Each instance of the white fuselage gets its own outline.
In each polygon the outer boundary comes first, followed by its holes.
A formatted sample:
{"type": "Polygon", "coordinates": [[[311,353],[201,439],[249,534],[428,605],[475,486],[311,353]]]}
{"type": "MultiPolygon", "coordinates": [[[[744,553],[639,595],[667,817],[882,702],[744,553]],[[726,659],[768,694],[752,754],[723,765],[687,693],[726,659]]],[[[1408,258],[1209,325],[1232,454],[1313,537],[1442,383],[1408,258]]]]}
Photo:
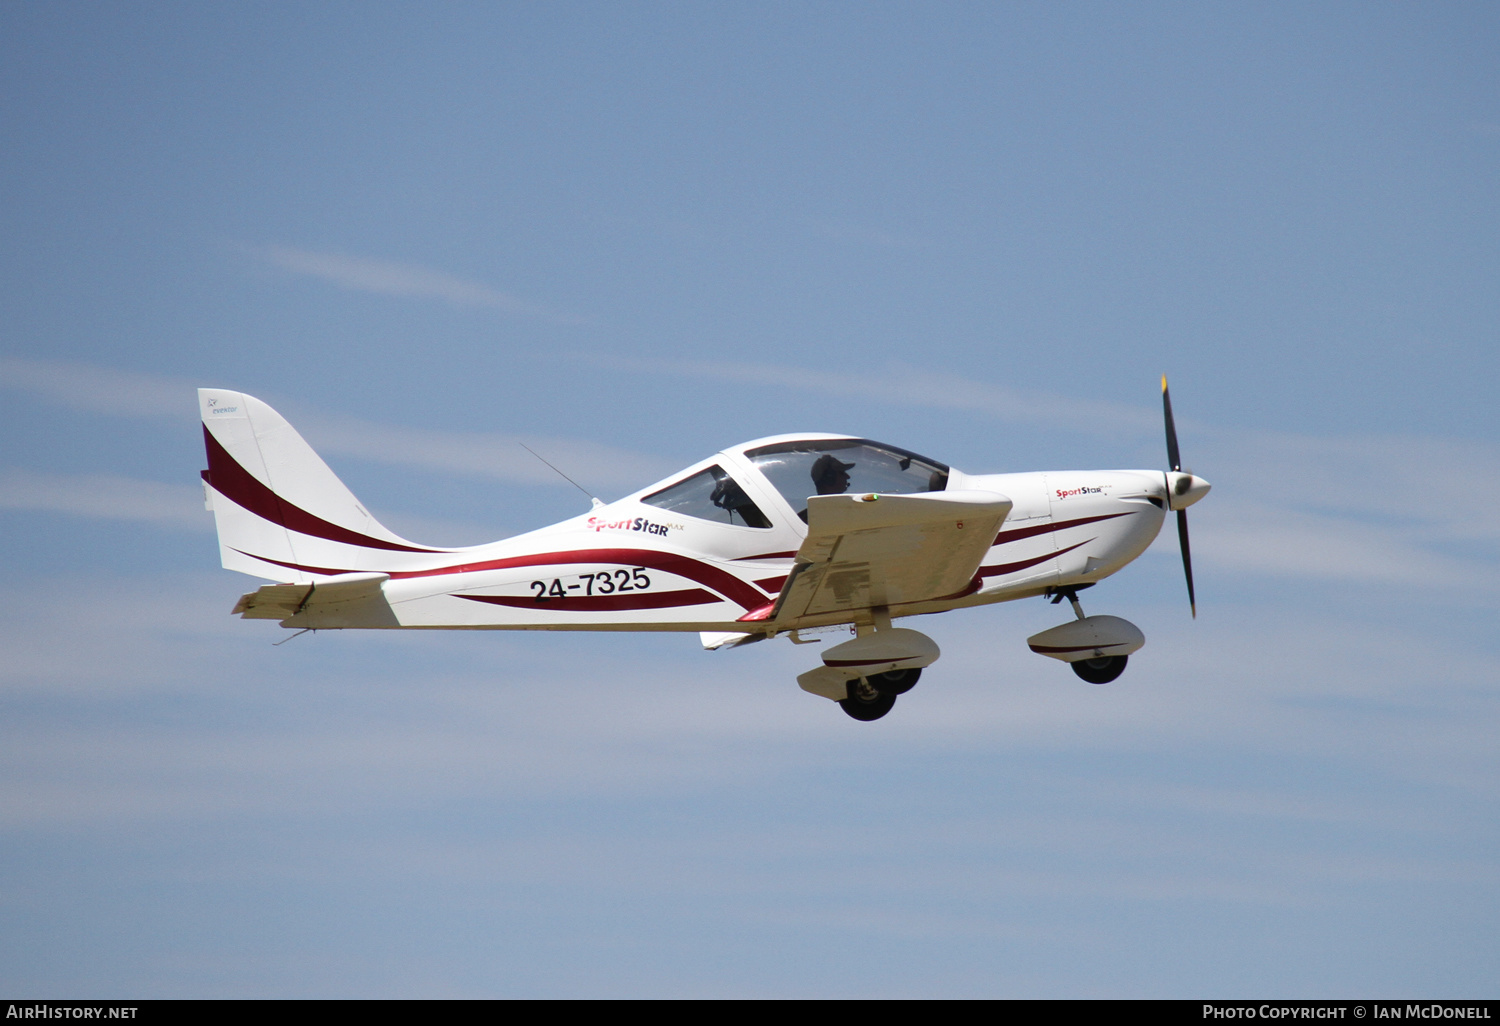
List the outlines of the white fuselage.
{"type": "MultiPolygon", "coordinates": [[[[728,466],[771,520],[770,528],[714,523],[676,515],[639,501],[651,488],[553,526],[495,543],[416,558],[405,556],[402,569],[365,565],[348,569],[389,571],[384,591],[399,628],[726,631],[747,630],[744,618],[774,603],[807,530],[784,500],[730,450],[709,461],[728,466]]],[[[1052,588],[1092,583],[1109,576],[1140,555],[1156,537],[1164,516],[1166,482],[1162,472],[1144,470],[966,475],[953,471],[947,487],[996,492],[1009,498],[1014,506],[966,594],[890,608],[893,617],[1031,597],[1052,588]]],[[[858,621],[869,611],[849,610],[785,621],[757,620],[755,630],[779,631],[858,621]]],[[[336,612],[290,618],[287,626],[371,626],[367,621],[341,623],[336,612]]]]}

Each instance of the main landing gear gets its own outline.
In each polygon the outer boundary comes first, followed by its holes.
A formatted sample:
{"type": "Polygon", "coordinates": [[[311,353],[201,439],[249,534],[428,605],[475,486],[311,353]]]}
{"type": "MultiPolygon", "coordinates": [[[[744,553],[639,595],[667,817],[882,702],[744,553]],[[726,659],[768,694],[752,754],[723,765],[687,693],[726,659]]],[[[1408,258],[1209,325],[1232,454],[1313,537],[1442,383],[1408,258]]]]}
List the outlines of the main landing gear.
{"type": "Polygon", "coordinates": [[[892,627],[887,609],[872,609],[872,622],[855,626],[857,637],[822,652],[823,666],[799,675],[798,683],[805,691],[836,701],[850,718],[867,722],[882,718],[892,709],[898,697],[911,689],[919,679],[923,668],[936,660],[940,654],[938,646],[930,638],[914,630],[892,627]]]}
{"type": "Polygon", "coordinates": [[[921,674],[921,668],[911,668],[870,675],[866,677],[849,680],[846,684],[848,697],[838,702],[847,715],[857,720],[866,722],[876,720],[887,714],[894,706],[898,696],[910,690],[917,682],[921,674]]]}

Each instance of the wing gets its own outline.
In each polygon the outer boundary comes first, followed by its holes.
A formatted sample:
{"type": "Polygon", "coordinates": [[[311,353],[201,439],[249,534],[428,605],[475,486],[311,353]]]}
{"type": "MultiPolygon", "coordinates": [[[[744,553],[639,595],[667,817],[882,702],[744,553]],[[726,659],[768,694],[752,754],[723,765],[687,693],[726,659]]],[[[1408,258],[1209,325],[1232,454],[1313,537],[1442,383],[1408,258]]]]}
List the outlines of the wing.
{"type": "Polygon", "coordinates": [[[955,596],[967,590],[1013,504],[997,492],[955,491],[898,495],[835,495],[811,497],[808,509],[809,532],[796,555],[796,564],[767,619],[780,622],[842,611],[894,606],[955,596]]]}

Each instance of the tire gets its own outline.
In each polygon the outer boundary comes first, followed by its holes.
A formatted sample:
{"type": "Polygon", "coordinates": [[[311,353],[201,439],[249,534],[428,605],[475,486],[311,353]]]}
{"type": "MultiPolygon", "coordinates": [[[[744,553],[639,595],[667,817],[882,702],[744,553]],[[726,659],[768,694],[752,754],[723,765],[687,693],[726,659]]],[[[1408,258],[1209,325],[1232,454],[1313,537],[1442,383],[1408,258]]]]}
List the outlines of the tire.
{"type": "Polygon", "coordinates": [[[872,676],[868,679],[875,688],[883,693],[889,693],[895,695],[905,694],[919,681],[922,671],[919,667],[910,669],[896,670],[872,676]]]}
{"type": "Polygon", "coordinates": [[[865,722],[877,720],[889,713],[896,703],[897,693],[872,686],[864,689],[859,678],[848,682],[849,697],[839,702],[846,714],[857,720],[865,722]]]}
{"type": "Polygon", "coordinates": [[[1070,664],[1075,674],[1088,683],[1100,685],[1114,681],[1123,673],[1128,661],[1128,655],[1120,655],[1075,661],[1070,664]]]}

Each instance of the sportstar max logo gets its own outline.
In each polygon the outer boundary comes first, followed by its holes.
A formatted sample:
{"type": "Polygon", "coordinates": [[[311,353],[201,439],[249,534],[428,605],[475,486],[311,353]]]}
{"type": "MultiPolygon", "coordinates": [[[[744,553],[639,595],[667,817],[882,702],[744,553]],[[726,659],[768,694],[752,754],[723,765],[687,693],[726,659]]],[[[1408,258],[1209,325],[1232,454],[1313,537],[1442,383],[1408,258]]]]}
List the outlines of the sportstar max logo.
{"type": "Polygon", "coordinates": [[[662,524],[656,523],[640,517],[623,519],[618,521],[606,522],[594,517],[590,517],[587,522],[589,528],[597,532],[604,530],[613,530],[643,532],[663,536],[667,535],[670,529],[674,527],[680,529],[682,525],[662,524]]]}
{"type": "Polygon", "coordinates": [[[1084,494],[1102,494],[1103,490],[1101,487],[1086,486],[1067,490],[1056,490],[1056,495],[1058,499],[1063,499],[1084,494]]]}

